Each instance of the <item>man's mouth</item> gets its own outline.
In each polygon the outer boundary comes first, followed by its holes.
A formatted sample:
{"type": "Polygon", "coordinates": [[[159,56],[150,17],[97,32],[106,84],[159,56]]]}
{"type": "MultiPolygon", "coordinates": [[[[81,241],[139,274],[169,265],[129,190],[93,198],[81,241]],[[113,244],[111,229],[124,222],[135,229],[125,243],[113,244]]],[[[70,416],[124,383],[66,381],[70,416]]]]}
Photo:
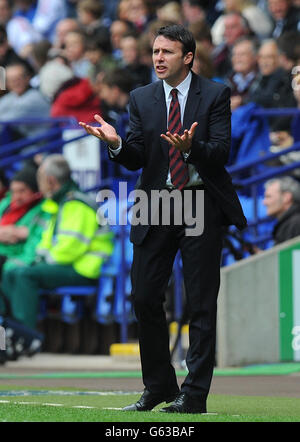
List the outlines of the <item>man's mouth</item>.
{"type": "Polygon", "coordinates": [[[165,66],[159,65],[155,67],[157,68],[156,69],[157,73],[162,73],[166,71],[167,69],[165,66]]]}

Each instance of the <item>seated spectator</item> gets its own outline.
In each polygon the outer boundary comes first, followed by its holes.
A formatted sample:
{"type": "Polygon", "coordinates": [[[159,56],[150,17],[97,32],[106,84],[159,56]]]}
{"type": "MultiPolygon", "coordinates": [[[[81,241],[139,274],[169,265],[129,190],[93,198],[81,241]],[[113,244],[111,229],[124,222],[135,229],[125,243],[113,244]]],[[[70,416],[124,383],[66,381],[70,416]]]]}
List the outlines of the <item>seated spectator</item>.
{"type": "MultiPolygon", "coordinates": [[[[258,75],[250,90],[248,97],[248,102],[254,102],[265,108],[273,108],[294,107],[296,104],[292,88],[290,75],[280,66],[280,62],[278,46],[275,40],[270,39],[263,42],[258,51],[258,75]]],[[[289,130],[290,118],[281,116],[279,117],[272,117],[268,118],[271,130],[284,129],[289,130]]]]}
{"type": "Polygon", "coordinates": [[[182,11],[184,19],[185,25],[188,26],[196,21],[205,21],[206,19],[206,14],[204,9],[202,6],[201,2],[198,0],[182,0],[182,11]]]}
{"type": "Polygon", "coordinates": [[[140,60],[138,40],[135,35],[130,34],[122,37],[121,39],[120,48],[122,52],[122,66],[126,68],[130,74],[134,79],[135,83],[135,87],[145,86],[151,82],[152,71],[150,67],[141,63],[140,60]]]}
{"type": "MultiPolygon", "coordinates": [[[[129,95],[134,86],[134,80],[127,70],[119,68],[105,75],[101,82],[99,92],[103,105],[104,119],[116,127],[120,122],[123,116],[125,121],[128,122],[128,111],[129,95]]],[[[125,137],[126,127],[125,132],[121,131],[125,137]]]]}
{"type": "Polygon", "coordinates": [[[230,76],[227,77],[226,82],[231,88],[231,109],[234,110],[248,101],[248,97],[251,86],[255,80],[257,75],[257,63],[256,44],[252,39],[245,37],[235,42],[232,51],[232,59],[231,59],[233,70],[230,76]]]}
{"type": "Polygon", "coordinates": [[[280,65],[280,62],[278,46],[275,40],[266,40],[261,45],[258,51],[258,65],[259,73],[254,86],[250,92],[249,97],[249,101],[253,101],[262,106],[267,108],[274,107],[295,107],[295,101],[293,97],[293,92],[290,78],[285,71],[280,65]]]}
{"type": "Polygon", "coordinates": [[[213,25],[211,30],[214,44],[217,45],[222,43],[224,32],[224,18],[226,15],[226,13],[234,12],[239,13],[247,20],[251,29],[255,35],[259,39],[268,37],[270,35],[272,28],[272,23],[268,15],[257,5],[253,1],[249,0],[224,0],[225,7],[225,11],[216,21],[213,25]]]}
{"type": "Polygon", "coordinates": [[[174,1],[168,1],[168,2],[157,7],[156,12],[157,19],[161,21],[168,21],[179,24],[183,24],[182,8],[180,4],[178,2],[174,1]]]}
{"type": "Polygon", "coordinates": [[[300,8],[293,5],[291,0],[268,0],[268,6],[269,12],[273,21],[273,29],[270,36],[277,38],[286,32],[291,31],[300,31],[300,8]]]}
{"type": "Polygon", "coordinates": [[[45,227],[49,215],[42,211],[42,195],[39,193],[36,178],[36,168],[25,166],[13,176],[9,185],[9,191],[0,203],[0,271],[13,268],[30,265],[35,259],[35,249],[38,242],[40,241],[42,232],[45,227]]]}
{"type": "Polygon", "coordinates": [[[56,26],[53,44],[53,48],[56,49],[64,49],[65,47],[65,39],[66,35],[70,32],[73,32],[80,31],[80,26],[77,20],[73,18],[66,18],[59,21],[56,26]]]}
{"type": "Polygon", "coordinates": [[[80,25],[86,36],[96,40],[100,40],[107,48],[107,52],[111,50],[110,33],[108,27],[104,23],[102,18],[103,14],[103,7],[102,3],[97,0],[82,0],[78,3],[77,10],[78,20],[80,25]]]}
{"type": "Polygon", "coordinates": [[[112,55],[110,50],[107,46],[104,41],[93,39],[95,38],[88,38],[86,44],[86,50],[85,55],[86,59],[90,61],[91,67],[89,73],[89,77],[93,85],[94,84],[98,73],[103,72],[105,73],[114,69],[120,64],[112,55]]]}
{"type": "Polygon", "coordinates": [[[232,48],[235,42],[239,39],[244,36],[251,36],[252,32],[246,19],[240,14],[236,12],[232,12],[224,15],[224,34],[222,43],[218,44],[214,49],[212,53],[217,76],[223,78],[229,75],[232,69],[231,60],[231,56],[232,48]]]}
{"type": "Polygon", "coordinates": [[[126,34],[128,34],[134,30],[133,26],[130,22],[123,20],[118,19],[118,20],[113,21],[110,27],[110,38],[112,50],[112,54],[113,56],[116,60],[120,60],[122,57],[122,55],[120,47],[121,38],[126,34]]]}
{"type": "MultiPolygon", "coordinates": [[[[43,94],[39,90],[35,89],[30,86],[31,74],[23,63],[21,64],[18,63],[7,66],[6,71],[6,84],[8,92],[0,98],[0,121],[7,121],[28,118],[38,118],[49,117],[50,109],[49,104],[43,94]]],[[[20,123],[16,129],[16,136],[23,136],[32,135],[38,133],[40,129],[39,127],[27,126],[20,123]]]]}
{"type": "Polygon", "coordinates": [[[40,71],[40,88],[43,94],[49,99],[51,106],[50,115],[53,117],[72,117],[80,121],[85,119],[90,122],[94,120],[95,113],[102,113],[100,99],[96,95],[89,80],[85,78],[79,78],[75,76],[71,68],[57,60],[51,60],[44,65],[40,71]]]}
{"type": "Polygon", "coordinates": [[[91,70],[92,66],[91,62],[86,58],[86,37],[84,33],[75,31],[77,32],[69,32],[65,37],[65,45],[64,54],[74,73],[77,77],[84,78],[88,78],[89,72],[91,70]]]}
{"type": "Polygon", "coordinates": [[[133,25],[136,32],[140,34],[146,30],[148,25],[152,18],[148,4],[147,0],[121,0],[119,4],[119,18],[124,19],[128,21],[133,25]]]}
{"type": "Polygon", "coordinates": [[[286,176],[286,177],[275,178],[268,181],[265,185],[265,193],[263,202],[266,207],[268,216],[276,218],[277,222],[274,227],[273,232],[273,237],[275,245],[300,235],[300,185],[298,181],[290,177],[286,176]]]}
{"type": "Polygon", "coordinates": [[[7,34],[6,30],[4,26],[0,24],[0,66],[5,67],[11,64],[20,63],[20,64],[24,64],[31,73],[33,73],[33,70],[30,64],[23,58],[19,56],[11,46],[7,38],[7,34]]]}
{"type": "Polygon", "coordinates": [[[282,34],[277,40],[280,58],[280,64],[283,69],[290,75],[294,66],[300,65],[300,33],[297,31],[290,31],[282,34]]]}
{"type": "Polygon", "coordinates": [[[215,71],[212,59],[211,58],[207,52],[206,48],[201,45],[202,44],[197,44],[196,49],[195,55],[193,63],[193,70],[196,74],[201,75],[207,78],[213,79],[215,74],[215,71]]]}
{"type": "Polygon", "coordinates": [[[36,249],[36,260],[31,266],[21,267],[3,272],[1,288],[10,303],[13,318],[32,329],[36,328],[39,302],[39,294],[41,289],[53,289],[59,286],[95,285],[99,277],[102,265],[111,254],[113,249],[112,233],[105,227],[99,227],[96,215],[97,206],[88,196],[82,193],[71,178],[71,172],[68,164],[62,155],[49,155],[44,161],[38,170],[38,182],[41,193],[48,199],[43,205],[43,209],[49,213],[51,217],[48,227],[44,230],[42,238],[36,249]]]}

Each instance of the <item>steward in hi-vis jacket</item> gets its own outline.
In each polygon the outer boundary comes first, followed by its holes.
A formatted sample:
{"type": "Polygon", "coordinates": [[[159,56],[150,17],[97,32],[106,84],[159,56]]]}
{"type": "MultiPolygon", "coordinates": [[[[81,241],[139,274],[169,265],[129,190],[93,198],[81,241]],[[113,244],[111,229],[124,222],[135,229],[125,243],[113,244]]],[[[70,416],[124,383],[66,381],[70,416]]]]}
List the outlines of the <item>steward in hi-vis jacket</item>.
{"type": "Polygon", "coordinates": [[[38,171],[39,188],[46,198],[43,207],[44,211],[50,213],[50,220],[48,226],[43,233],[41,240],[37,247],[35,263],[29,267],[12,272],[6,272],[2,279],[2,290],[10,302],[13,317],[29,327],[35,328],[37,319],[40,289],[52,289],[59,286],[95,285],[100,275],[102,265],[113,252],[113,235],[107,226],[101,227],[97,221],[96,204],[92,199],[81,191],[71,178],[70,171],[68,164],[62,155],[50,155],[42,164],[38,171]]]}

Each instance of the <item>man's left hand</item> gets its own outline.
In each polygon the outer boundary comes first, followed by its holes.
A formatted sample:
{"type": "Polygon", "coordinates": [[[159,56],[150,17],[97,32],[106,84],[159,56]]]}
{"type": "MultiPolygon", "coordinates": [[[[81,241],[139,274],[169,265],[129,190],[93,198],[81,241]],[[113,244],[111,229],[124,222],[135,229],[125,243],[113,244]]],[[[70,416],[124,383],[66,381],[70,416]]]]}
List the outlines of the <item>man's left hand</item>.
{"type": "Polygon", "coordinates": [[[189,130],[186,129],[182,135],[176,134],[172,134],[168,131],[167,130],[166,134],[161,134],[161,137],[176,148],[181,152],[186,152],[190,151],[193,137],[197,126],[199,122],[194,122],[191,126],[189,130]]]}

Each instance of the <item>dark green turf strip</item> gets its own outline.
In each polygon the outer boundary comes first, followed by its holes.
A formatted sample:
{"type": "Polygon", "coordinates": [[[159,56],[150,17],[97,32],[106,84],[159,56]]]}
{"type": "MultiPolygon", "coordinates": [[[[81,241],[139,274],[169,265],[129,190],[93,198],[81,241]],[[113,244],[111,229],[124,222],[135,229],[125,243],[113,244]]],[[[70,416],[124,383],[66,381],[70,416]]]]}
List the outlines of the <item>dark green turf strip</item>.
{"type": "MultiPolygon", "coordinates": [[[[0,373],[0,379],[59,379],[90,378],[141,378],[141,371],[120,371],[78,372],[74,371],[72,372],[57,372],[43,373],[20,375],[22,374],[0,373]]],[[[281,364],[264,364],[233,368],[221,369],[215,369],[214,374],[216,376],[259,376],[266,375],[270,376],[275,375],[286,375],[294,373],[300,373],[300,363],[283,363],[281,364]]],[[[186,376],[186,371],[182,370],[177,371],[177,376],[186,376]]]]}

